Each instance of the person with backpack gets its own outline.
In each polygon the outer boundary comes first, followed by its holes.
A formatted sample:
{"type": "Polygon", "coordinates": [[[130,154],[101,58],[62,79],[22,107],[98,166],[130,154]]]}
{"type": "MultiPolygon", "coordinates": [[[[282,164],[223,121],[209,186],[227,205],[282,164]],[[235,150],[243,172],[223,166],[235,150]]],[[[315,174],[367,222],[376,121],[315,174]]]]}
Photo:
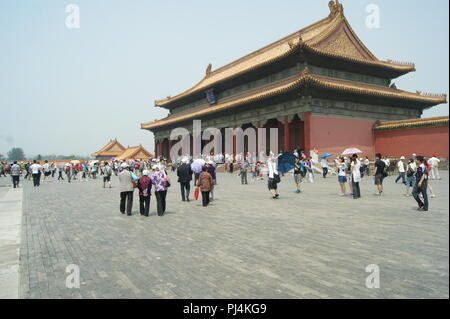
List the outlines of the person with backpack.
{"type": "Polygon", "coordinates": [[[412,193],[414,198],[418,204],[418,210],[424,212],[428,211],[428,203],[427,188],[428,172],[425,160],[423,156],[416,156],[416,163],[417,167],[415,175],[416,183],[412,193]],[[423,201],[419,198],[420,193],[422,195],[423,201]]]}
{"type": "Polygon", "coordinates": [[[106,188],[106,183],[110,184],[109,185],[109,188],[111,188],[111,178],[113,171],[111,167],[110,167],[108,162],[107,161],[104,165],[103,172],[104,176],[103,177],[103,188],[106,188]]]}
{"type": "Polygon", "coordinates": [[[208,171],[206,166],[202,166],[202,172],[199,176],[196,186],[200,189],[202,196],[202,205],[203,207],[207,207],[209,205],[210,201],[210,192],[214,187],[213,179],[211,175],[208,171]]]}
{"type": "Polygon", "coordinates": [[[397,165],[397,166],[399,173],[398,177],[396,178],[395,183],[397,183],[401,178],[403,184],[406,184],[405,171],[406,173],[406,166],[405,161],[404,163],[405,158],[403,155],[398,162],[397,165]]]}
{"type": "Polygon", "coordinates": [[[385,162],[385,161],[382,160],[382,157],[380,153],[376,153],[375,169],[374,174],[375,184],[377,188],[378,193],[375,194],[380,196],[383,192],[383,181],[386,176],[387,178],[387,174],[386,170],[387,166],[385,162]]]}
{"type": "Polygon", "coordinates": [[[139,191],[139,195],[140,211],[141,216],[149,217],[150,205],[152,182],[150,178],[149,177],[149,171],[147,170],[143,170],[142,175],[139,179],[137,183],[137,187],[139,191]]]}

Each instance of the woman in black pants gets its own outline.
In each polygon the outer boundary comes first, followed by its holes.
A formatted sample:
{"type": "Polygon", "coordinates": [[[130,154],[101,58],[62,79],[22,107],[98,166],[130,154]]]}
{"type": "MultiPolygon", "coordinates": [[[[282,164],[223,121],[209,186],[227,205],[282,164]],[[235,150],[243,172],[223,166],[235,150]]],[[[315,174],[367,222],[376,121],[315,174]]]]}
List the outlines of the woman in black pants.
{"type": "Polygon", "coordinates": [[[163,168],[159,164],[152,167],[155,171],[152,177],[152,182],[155,186],[155,196],[157,200],[157,212],[158,216],[163,216],[165,212],[166,208],[166,198],[168,186],[170,185],[169,180],[167,174],[163,168]]]}

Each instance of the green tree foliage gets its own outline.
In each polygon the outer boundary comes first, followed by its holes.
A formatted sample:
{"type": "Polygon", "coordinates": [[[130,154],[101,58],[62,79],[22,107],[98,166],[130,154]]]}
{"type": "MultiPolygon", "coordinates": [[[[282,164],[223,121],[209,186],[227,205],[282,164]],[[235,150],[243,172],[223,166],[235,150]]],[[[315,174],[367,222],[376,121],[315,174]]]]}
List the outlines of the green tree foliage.
{"type": "Polygon", "coordinates": [[[12,148],[7,154],[8,160],[25,160],[25,155],[23,150],[21,149],[23,148],[12,148]]]}

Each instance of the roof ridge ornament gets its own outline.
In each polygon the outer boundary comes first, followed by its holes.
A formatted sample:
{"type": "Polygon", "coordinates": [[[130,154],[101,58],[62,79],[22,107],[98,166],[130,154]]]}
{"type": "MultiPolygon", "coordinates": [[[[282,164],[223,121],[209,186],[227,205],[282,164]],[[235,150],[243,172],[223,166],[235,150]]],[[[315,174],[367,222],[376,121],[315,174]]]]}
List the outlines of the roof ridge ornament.
{"type": "Polygon", "coordinates": [[[205,74],[206,77],[210,76],[210,75],[212,71],[212,65],[213,64],[209,63],[206,69],[205,74]]]}
{"type": "Polygon", "coordinates": [[[329,1],[328,5],[330,12],[329,17],[333,17],[337,15],[338,14],[342,14],[343,12],[343,8],[342,4],[339,3],[339,0],[334,0],[336,1],[330,0],[332,1],[329,1]]]}
{"type": "Polygon", "coordinates": [[[304,66],[306,67],[302,70],[301,75],[301,77],[308,76],[310,73],[308,66],[304,66]]]}

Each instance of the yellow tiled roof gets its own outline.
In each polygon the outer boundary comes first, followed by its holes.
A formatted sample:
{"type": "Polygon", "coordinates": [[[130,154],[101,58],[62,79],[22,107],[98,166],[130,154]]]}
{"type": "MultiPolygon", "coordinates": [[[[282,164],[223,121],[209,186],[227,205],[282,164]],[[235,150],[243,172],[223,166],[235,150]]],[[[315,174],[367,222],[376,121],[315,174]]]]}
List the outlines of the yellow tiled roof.
{"type": "Polygon", "coordinates": [[[412,119],[397,121],[390,121],[380,122],[375,125],[374,129],[378,131],[379,130],[384,130],[397,129],[417,127],[428,126],[444,126],[449,124],[449,116],[443,116],[439,117],[425,118],[416,119],[412,119]]]}
{"type": "Polygon", "coordinates": [[[226,99],[222,99],[218,105],[211,106],[207,104],[179,113],[171,115],[166,118],[157,121],[141,124],[141,129],[152,129],[165,126],[179,122],[193,119],[236,107],[241,105],[250,103],[283,93],[292,89],[300,87],[306,84],[322,88],[336,90],[347,93],[367,95],[414,101],[432,105],[446,102],[446,95],[432,96],[409,92],[388,87],[357,82],[310,74],[307,68],[299,74],[284,80],[280,81],[252,90],[250,90],[226,99]]]}
{"type": "Polygon", "coordinates": [[[356,35],[344,15],[342,5],[337,1],[330,1],[329,5],[330,11],[329,16],[307,27],[239,59],[220,68],[213,71],[211,69],[211,65],[208,66],[205,77],[193,87],[175,96],[155,101],[155,106],[159,106],[163,107],[172,102],[196,92],[205,90],[213,85],[226,79],[231,78],[279,59],[287,55],[300,46],[311,50],[315,53],[335,57],[339,57],[353,62],[364,63],[406,72],[413,71],[415,68],[413,64],[403,64],[390,61],[380,61],[370,52],[356,35]],[[338,31],[337,36],[331,42],[327,40],[338,31]],[[355,46],[351,39],[356,42],[358,47],[355,46]]]}
{"type": "Polygon", "coordinates": [[[113,157],[118,155],[125,150],[125,147],[116,140],[110,140],[107,144],[98,151],[90,155],[94,157],[97,156],[111,156],[113,157]],[[116,151],[111,149],[116,148],[116,151]]]}
{"type": "Polygon", "coordinates": [[[136,159],[140,158],[144,159],[148,159],[152,157],[151,153],[146,150],[142,145],[138,145],[140,146],[131,147],[127,148],[124,152],[117,156],[116,157],[115,159],[120,161],[121,160],[126,160],[134,158],[136,159]]]}

